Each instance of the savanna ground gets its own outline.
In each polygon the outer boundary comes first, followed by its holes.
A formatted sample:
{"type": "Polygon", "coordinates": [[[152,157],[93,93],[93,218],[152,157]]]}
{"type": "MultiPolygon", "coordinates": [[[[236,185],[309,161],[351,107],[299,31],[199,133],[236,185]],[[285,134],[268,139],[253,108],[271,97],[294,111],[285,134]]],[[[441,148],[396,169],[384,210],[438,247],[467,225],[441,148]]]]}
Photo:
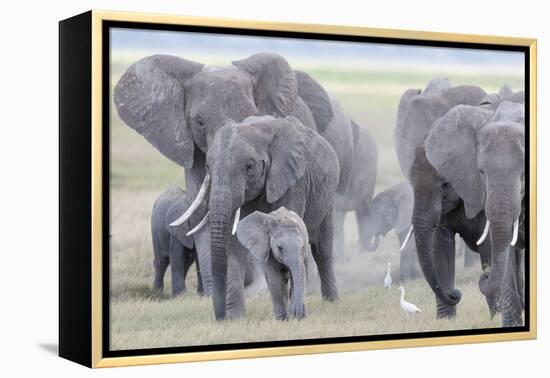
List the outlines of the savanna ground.
{"type": "MultiPolygon", "coordinates": [[[[480,269],[479,264],[467,269],[463,269],[462,256],[457,259],[456,285],[464,294],[453,320],[435,320],[435,298],[423,278],[404,283],[406,298],[422,309],[422,313],[406,318],[399,305],[399,245],[394,234],[388,234],[376,253],[358,253],[358,240],[354,215],[349,213],[346,219],[346,245],[345,258],[337,259],[335,267],[341,298],[335,303],[325,303],[314,289],[306,297],[307,317],[301,321],[278,322],[274,320],[268,292],[246,299],[246,318],[237,321],[215,322],[210,299],[196,295],[196,275],[193,267],[187,279],[187,294],[177,298],[170,298],[170,270],[165,274],[165,295],[155,295],[151,289],[153,280],[153,258],[149,217],[155,199],[164,190],[175,185],[185,186],[182,169],[162,156],[139,135],[123,124],[112,106],[111,123],[111,216],[110,225],[111,241],[110,256],[111,350],[127,349],[327,337],[500,327],[500,318],[490,319],[486,304],[477,286],[480,269]],[[392,262],[393,289],[387,291],[382,285],[387,261],[392,262]]],[[[394,152],[393,132],[397,107],[401,93],[408,88],[423,88],[432,77],[447,77],[455,84],[478,84],[488,91],[496,91],[504,84],[510,84],[515,91],[523,86],[523,77],[461,70],[439,72],[420,70],[401,71],[392,69],[323,66],[318,63],[289,61],[294,68],[306,71],[319,81],[342,103],[353,119],[370,129],[378,144],[379,156],[376,193],[403,180],[394,152]]],[[[115,84],[125,68],[140,56],[113,54],[111,85],[115,84]]],[[[203,56],[184,56],[204,63],[227,64],[231,59],[224,60],[203,56]]]]}

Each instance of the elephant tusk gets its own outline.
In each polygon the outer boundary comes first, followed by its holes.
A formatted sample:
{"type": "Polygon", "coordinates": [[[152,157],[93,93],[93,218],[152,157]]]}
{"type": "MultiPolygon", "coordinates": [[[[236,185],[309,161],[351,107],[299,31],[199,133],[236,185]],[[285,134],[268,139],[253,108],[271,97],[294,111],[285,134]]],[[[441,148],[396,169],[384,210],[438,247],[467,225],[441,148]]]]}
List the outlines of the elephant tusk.
{"type": "Polygon", "coordinates": [[[239,222],[240,218],[240,212],[241,208],[239,207],[235,213],[235,216],[232,231],[232,235],[234,235],[237,229],[237,226],[239,222]]]}
{"type": "Polygon", "coordinates": [[[184,214],[170,224],[170,226],[179,226],[188,219],[193,213],[197,209],[204,198],[208,189],[210,182],[210,174],[206,173],[204,180],[199,190],[196,197],[189,207],[184,213],[184,214]]]}
{"type": "Polygon", "coordinates": [[[489,232],[490,222],[489,220],[486,220],[486,222],[484,230],[481,236],[477,242],[476,241],[476,245],[480,245],[483,243],[487,236],[489,232]]]}
{"type": "Polygon", "coordinates": [[[411,225],[404,241],[400,248],[400,252],[402,252],[406,246],[409,241],[410,238],[413,232],[413,225],[411,225]]]}
{"type": "Polygon", "coordinates": [[[209,211],[208,211],[201,221],[191,230],[188,232],[187,232],[186,236],[190,236],[197,232],[198,231],[207,223],[209,215],[209,211]]]}
{"type": "Polygon", "coordinates": [[[519,229],[519,218],[517,218],[514,223],[513,230],[512,240],[510,244],[511,246],[515,246],[515,245],[517,241],[519,229]]]}

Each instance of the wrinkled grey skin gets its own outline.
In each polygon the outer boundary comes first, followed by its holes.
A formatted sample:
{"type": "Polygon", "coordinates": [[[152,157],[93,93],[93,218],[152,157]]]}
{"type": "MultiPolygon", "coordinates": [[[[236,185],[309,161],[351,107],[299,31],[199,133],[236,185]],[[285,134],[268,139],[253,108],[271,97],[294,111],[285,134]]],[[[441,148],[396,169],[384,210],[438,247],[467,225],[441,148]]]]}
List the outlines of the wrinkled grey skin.
{"type": "Polygon", "coordinates": [[[479,87],[466,85],[453,87],[447,79],[436,78],[430,81],[424,90],[418,89],[408,89],[401,97],[398,110],[394,135],[394,143],[398,159],[403,175],[409,180],[411,166],[415,156],[416,149],[424,140],[434,122],[454,107],[458,105],[478,105],[486,95],[485,91],[479,87]]]}
{"type": "MultiPolygon", "coordinates": [[[[414,196],[412,186],[407,182],[402,182],[387,189],[377,194],[370,205],[369,218],[360,232],[366,240],[374,240],[369,244],[373,246],[369,251],[375,251],[378,247],[380,241],[389,231],[394,230],[399,240],[399,245],[403,244],[411,225],[411,219],[413,210],[414,196]]],[[[400,277],[401,281],[413,279],[420,276],[414,239],[410,238],[405,248],[400,254],[400,277]]]]}
{"type": "Polygon", "coordinates": [[[304,301],[307,273],[307,260],[310,248],[307,229],[301,218],[295,213],[283,207],[268,214],[256,211],[240,221],[237,228],[237,236],[239,240],[262,266],[267,284],[272,298],[273,308],[276,319],[281,320],[287,320],[289,315],[300,320],[307,315],[304,301]]]}
{"type": "Polygon", "coordinates": [[[241,317],[244,313],[242,266],[249,252],[234,238],[230,238],[235,212],[241,207],[241,218],[257,210],[267,214],[283,206],[299,215],[306,224],[313,254],[320,276],[322,297],[330,302],[338,297],[333,266],[332,250],[334,198],[338,186],[339,172],[338,160],[334,151],[327,141],[316,132],[304,126],[294,117],[278,119],[268,116],[247,118],[242,124],[228,123],[218,131],[207,154],[208,171],[212,179],[209,198],[213,277],[222,277],[219,281],[214,280],[214,306],[217,317],[221,314],[230,318],[241,317]],[[217,293],[227,293],[227,296],[217,296],[217,293]],[[216,290],[218,284],[222,286],[216,290]]]}
{"type": "MultiPolygon", "coordinates": [[[[359,230],[360,229],[365,229],[370,221],[369,207],[373,198],[377,174],[378,152],[376,143],[372,135],[367,128],[361,126],[355,122],[351,121],[354,142],[351,172],[351,177],[348,188],[344,194],[337,194],[336,201],[336,208],[334,218],[334,251],[341,255],[345,252],[344,221],[347,212],[354,211],[359,230]]],[[[373,250],[377,248],[372,244],[371,239],[360,233],[360,241],[362,249],[373,250]]]]}
{"type": "MultiPolygon", "coordinates": [[[[277,117],[294,116],[306,126],[318,131],[332,146],[337,155],[340,171],[338,191],[344,194],[349,184],[353,149],[351,122],[341,108],[314,79],[305,73],[293,70],[285,59],[276,54],[260,53],[239,61],[234,61],[230,67],[210,67],[170,55],[155,55],[144,58],[130,66],[114,87],[114,102],[120,117],[125,123],[143,136],[166,157],[185,168],[187,192],[194,198],[205,176],[205,156],[218,130],[228,120],[239,122],[252,115],[271,115],[277,117]]],[[[208,225],[193,236],[198,255],[210,254],[210,231],[208,225]]],[[[223,296],[224,276],[213,275],[215,297],[223,296]]],[[[190,219],[190,224],[194,226],[204,217],[207,207],[202,207],[201,211],[196,211],[190,219]]],[[[226,259],[212,261],[212,269],[217,272],[226,271],[226,259]]],[[[216,319],[225,318],[225,310],[215,309],[216,319]]]]}
{"type": "Polygon", "coordinates": [[[165,191],[158,197],[154,204],[151,215],[151,226],[154,257],[154,267],[155,273],[153,286],[156,291],[162,292],[164,287],[164,276],[169,264],[171,268],[172,284],[172,295],[176,296],[184,293],[186,289],[185,281],[189,269],[194,262],[196,263],[197,273],[197,292],[202,295],[206,292],[207,296],[211,291],[211,282],[208,282],[203,286],[200,267],[193,244],[192,238],[174,233],[174,228],[169,226],[170,220],[170,212],[187,204],[186,193],[178,188],[165,191]]]}
{"type": "Polygon", "coordinates": [[[523,294],[519,288],[523,287],[517,267],[521,266],[520,252],[524,247],[523,241],[524,225],[520,222],[519,239],[514,248],[510,246],[514,220],[523,218],[524,178],[524,105],[502,100],[497,104],[486,104],[478,107],[461,105],[454,108],[434,123],[425,140],[417,149],[410,176],[414,190],[415,202],[413,213],[414,232],[419,260],[424,275],[437,297],[439,317],[454,316],[461,294],[454,286],[455,233],[459,233],[470,249],[480,252],[484,272],[480,278],[480,290],[486,296],[492,315],[497,311],[499,296],[504,326],[522,325],[523,294]],[[475,245],[485,226],[485,216],[491,223],[489,237],[479,246],[475,245]],[[490,105],[497,110],[489,110],[490,105]]]}

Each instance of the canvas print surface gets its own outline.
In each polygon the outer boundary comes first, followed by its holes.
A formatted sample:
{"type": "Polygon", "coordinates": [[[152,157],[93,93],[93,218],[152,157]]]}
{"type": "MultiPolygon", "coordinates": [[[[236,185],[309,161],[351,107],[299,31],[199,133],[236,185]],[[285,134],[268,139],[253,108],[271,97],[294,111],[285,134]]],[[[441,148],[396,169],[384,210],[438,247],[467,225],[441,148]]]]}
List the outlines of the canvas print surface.
{"type": "Polygon", "coordinates": [[[110,113],[109,334],[110,350],[121,350],[410,333],[524,326],[525,296],[525,111],[524,107],[525,57],[523,52],[457,48],[118,28],[110,28],[110,113]]]}

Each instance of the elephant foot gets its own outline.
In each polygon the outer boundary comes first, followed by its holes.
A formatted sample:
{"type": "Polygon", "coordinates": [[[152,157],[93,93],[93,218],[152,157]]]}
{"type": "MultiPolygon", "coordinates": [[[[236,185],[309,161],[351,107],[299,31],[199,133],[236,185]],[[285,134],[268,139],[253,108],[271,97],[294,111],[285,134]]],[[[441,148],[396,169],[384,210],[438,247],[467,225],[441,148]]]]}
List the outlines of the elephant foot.
{"type": "Polygon", "coordinates": [[[302,311],[295,311],[291,310],[290,313],[290,315],[294,318],[298,320],[300,320],[306,317],[306,312],[305,305],[302,305],[301,310],[302,311]]]}
{"type": "Polygon", "coordinates": [[[519,317],[517,316],[507,316],[503,314],[502,326],[505,327],[520,327],[524,325],[523,319],[521,315],[519,317]]]}
{"type": "Polygon", "coordinates": [[[338,300],[339,298],[338,293],[334,293],[332,294],[322,294],[323,301],[324,300],[330,302],[334,302],[338,300]]]}
{"type": "Polygon", "coordinates": [[[172,290],[172,296],[175,297],[185,294],[185,288],[176,288],[172,290]]]}
{"type": "Polygon", "coordinates": [[[456,317],[456,306],[454,306],[442,305],[438,304],[437,311],[437,319],[451,319],[456,317]]]}

